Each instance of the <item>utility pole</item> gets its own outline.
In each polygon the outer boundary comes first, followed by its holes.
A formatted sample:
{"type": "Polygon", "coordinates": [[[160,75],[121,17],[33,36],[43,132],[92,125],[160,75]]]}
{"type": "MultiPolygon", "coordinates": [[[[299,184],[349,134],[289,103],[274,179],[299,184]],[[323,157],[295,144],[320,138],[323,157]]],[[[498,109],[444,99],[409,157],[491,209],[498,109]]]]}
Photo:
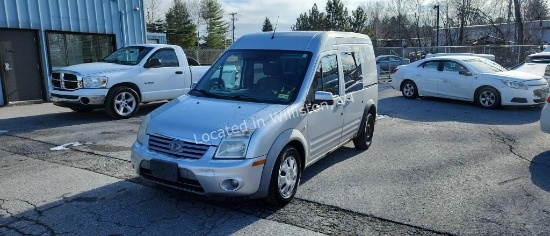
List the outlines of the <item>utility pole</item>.
{"type": "Polygon", "coordinates": [[[436,18],[436,46],[435,44],[436,48],[436,52],[438,52],[439,40],[439,5],[435,5],[433,8],[433,9],[437,9],[436,18]]]}
{"type": "Polygon", "coordinates": [[[228,15],[231,15],[232,27],[232,44],[235,40],[235,21],[239,19],[236,18],[237,12],[233,12],[228,15]]]}

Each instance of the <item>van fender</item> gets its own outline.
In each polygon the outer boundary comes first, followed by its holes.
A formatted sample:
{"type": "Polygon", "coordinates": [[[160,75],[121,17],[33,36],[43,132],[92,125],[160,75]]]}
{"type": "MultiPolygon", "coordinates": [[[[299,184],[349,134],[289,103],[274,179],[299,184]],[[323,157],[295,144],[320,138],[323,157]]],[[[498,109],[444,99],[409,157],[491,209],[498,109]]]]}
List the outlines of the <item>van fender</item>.
{"type": "MultiPolygon", "coordinates": [[[[272,171],[274,167],[275,162],[278,156],[284,147],[289,143],[293,141],[297,141],[300,142],[304,150],[308,150],[307,142],[305,137],[300,131],[293,129],[289,129],[282,132],[275,140],[271,146],[267,154],[266,161],[262,174],[259,187],[256,193],[251,196],[251,198],[265,198],[268,194],[272,171]]],[[[304,169],[305,163],[302,164],[302,169],[304,169]]],[[[306,160],[306,156],[304,156],[302,160],[306,160]]],[[[307,154],[307,151],[303,152],[307,154]]]]}

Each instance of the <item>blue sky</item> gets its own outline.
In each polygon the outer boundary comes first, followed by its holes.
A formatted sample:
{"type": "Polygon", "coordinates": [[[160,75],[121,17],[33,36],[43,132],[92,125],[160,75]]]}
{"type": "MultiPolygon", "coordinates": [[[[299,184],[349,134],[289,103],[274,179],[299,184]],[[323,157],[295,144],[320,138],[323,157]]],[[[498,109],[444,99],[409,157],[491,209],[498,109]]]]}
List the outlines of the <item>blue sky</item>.
{"type": "MultiPolygon", "coordinates": [[[[287,31],[291,30],[291,25],[293,25],[300,14],[309,11],[316,2],[321,11],[324,11],[327,0],[265,0],[261,1],[257,0],[217,0],[222,4],[225,14],[225,18],[228,22],[230,19],[229,13],[236,12],[238,20],[235,23],[235,35],[237,38],[241,35],[249,33],[261,32],[262,25],[265,17],[269,18],[273,25],[278,21],[277,26],[277,31],[287,31]]],[[[342,0],[350,13],[361,4],[370,0],[342,0]]],[[[171,6],[172,0],[162,0],[162,8],[167,9],[171,6]]],[[[391,0],[385,0],[389,3],[391,0]]],[[[231,36],[230,32],[227,36],[231,36]]]]}

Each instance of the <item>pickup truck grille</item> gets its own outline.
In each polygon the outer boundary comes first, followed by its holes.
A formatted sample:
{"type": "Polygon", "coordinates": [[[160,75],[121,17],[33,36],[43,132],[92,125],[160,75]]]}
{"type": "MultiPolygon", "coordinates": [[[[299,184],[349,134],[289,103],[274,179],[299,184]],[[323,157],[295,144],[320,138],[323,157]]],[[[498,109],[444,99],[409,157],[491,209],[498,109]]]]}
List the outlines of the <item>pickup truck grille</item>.
{"type": "Polygon", "coordinates": [[[80,88],[81,88],[81,84],[76,74],[66,73],[53,72],[51,78],[52,84],[54,88],[54,89],[63,90],[76,90],[80,88]]]}
{"type": "Polygon", "coordinates": [[[199,159],[205,154],[209,147],[208,145],[201,144],[197,144],[193,142],[188,142],[166,137],[162,136],[155,135],[151,135],[149,139],[149,144],[148,148],[150,151],[177,158],[199,159]]]}

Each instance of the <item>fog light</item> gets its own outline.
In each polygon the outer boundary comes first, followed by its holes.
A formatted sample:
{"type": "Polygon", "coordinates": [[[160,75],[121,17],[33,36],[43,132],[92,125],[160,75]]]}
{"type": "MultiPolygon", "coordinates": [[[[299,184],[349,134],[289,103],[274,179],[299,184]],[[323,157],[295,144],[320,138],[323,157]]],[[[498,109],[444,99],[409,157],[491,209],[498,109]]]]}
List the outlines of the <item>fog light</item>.
{"type": "Polygon", "coordinates": [[[89,104],[90,100],[88,98],[84,97],[83,96],[80,100],[81,103],[85,105],[89,104]]]}
{"type": "Polygon", "coordinates": [[[225,191],[236,191],[242,187],[243,185],[242,180],[238,179],[227,179],[220,182],[220,187],[225,191]]]}

